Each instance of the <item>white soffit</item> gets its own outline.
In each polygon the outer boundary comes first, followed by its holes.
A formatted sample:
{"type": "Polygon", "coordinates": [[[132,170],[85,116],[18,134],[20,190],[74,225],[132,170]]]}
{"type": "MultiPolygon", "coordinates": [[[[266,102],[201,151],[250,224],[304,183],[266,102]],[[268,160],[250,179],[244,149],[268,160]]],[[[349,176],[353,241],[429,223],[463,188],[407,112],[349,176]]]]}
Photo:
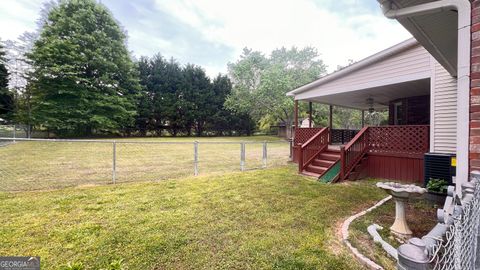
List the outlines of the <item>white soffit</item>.
{"type": "Polygon", "coordinates": [[[363,110],[367,110],[371,107],[366,99],[373,98],[373,108],[380,110],[388,108],[389,101],[395,100],[401,98],[416,96],[429,95],[430,93],[430,78],[413,81],[365,89],[360,91],[346,92],[309,98],[305,100],[326,104],[334,105],[349,108],[363,110]]]}

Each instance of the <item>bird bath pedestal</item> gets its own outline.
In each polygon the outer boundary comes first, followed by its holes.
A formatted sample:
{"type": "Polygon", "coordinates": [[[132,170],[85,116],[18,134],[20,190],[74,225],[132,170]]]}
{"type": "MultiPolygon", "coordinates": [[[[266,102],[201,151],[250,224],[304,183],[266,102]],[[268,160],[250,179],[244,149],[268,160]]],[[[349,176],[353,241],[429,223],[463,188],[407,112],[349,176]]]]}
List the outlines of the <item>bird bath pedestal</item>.
{"type": "Polygon", "coordinates": [[[391,232],[395,235],[404,240],[411,238],[412,232],[409,228],[407,224],[405,213],[405,204],[410,198],[419,196],[426,192],[426,189],[419,187],[415,185],[408,185],[391,182],[380,182],[382,183],[377,183],[377,187],[383,189],[392,196],[395,202],[396,210],[396,215],[394,224],[390,228],[391,232]]]}

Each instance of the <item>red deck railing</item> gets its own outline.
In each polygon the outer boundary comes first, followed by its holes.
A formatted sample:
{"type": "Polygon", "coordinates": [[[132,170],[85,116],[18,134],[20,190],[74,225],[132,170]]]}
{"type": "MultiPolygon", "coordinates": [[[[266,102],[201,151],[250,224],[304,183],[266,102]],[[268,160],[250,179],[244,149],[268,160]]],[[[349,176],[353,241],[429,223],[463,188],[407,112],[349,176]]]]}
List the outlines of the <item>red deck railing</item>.
{"type": "Polygon", "coordinates": [[[370,138],[369,143],[369,154],[387,155],[391,155],[411,157],[423,157],[424,153],[429,151],[429,125],[405,125],[403,126],[391,126],[369,127],[369,134],[370,138]]]}
{"type": "Polygon", "coordinates": [[[295,133],[294,140],[294,145],[297,146],[302,144],[308,141],[309,140],[316,134],[325,128],[321,127],[319,128],[300,128],[294,129],[294,135],[295,133]]]}
{"type": "Polygon", "coordinates": [[[323,128],[307,141],[299,147],[298,163],[299,167],[299,172],[302,172],[307,165],[321,152],[328,146],[330,137],[329,128],[323,128]]]}
{"type": "Polygon", "coordinates": [[[423,157],[424,153],[428,152],[429,144],[429,125],[407,125],[405,126],[393,126],[371,127],[366,127],[361,130],[346,146],[341,148],[341,164],[340,179],[346,179],[356,166],[361,160],[365,154],[374,155],[378,155],[413,158],[418,158],[423,157]]]}
{"type": "Polygon", "coordinates": [[[369,141],[369,136],[368,127],[364,127],[345,147],[341,147],[340,155],[341,159],[340,179],[344,179],[354,168],[367,152],[369,141]]]}
{"type": "Polygon", "coordinates": [[[294,129],[294,138],[292,146],[292,160],[297,163],[298,163],[300,150],[301,145],[308,141],[311,138],[316,134],[324,128],[296,128],[298,129],[294,129]]]}
{"type": "Polygon", "coordinates": [[[344,144],[349,142],[354,138],[356,134],[358,134],[360,130],[340,129],[332,129],[330,130],[331,136],[331,143],[336,144],[344,144]]]}

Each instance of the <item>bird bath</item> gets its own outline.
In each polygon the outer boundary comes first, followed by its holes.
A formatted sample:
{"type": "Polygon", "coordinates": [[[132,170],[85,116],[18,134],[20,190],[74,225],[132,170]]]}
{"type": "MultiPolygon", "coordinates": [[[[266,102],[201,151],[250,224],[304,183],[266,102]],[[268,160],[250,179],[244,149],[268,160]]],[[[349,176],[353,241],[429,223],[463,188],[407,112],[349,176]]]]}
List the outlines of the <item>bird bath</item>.
{"type": "Polygon", "coordinates": [[[404,240],[411,238],[412,232],[408,227],[405,215],[405,203],[410,198],[419,196],[426,192],[426,189],[413,185],[401,184],[393,182],[381,182],[376,184],[376,186],[384,190],[394,198],[396,209],[396,215],[394,224],[390,228],[391,232],[395,235],[399,237],[404,240]]]}

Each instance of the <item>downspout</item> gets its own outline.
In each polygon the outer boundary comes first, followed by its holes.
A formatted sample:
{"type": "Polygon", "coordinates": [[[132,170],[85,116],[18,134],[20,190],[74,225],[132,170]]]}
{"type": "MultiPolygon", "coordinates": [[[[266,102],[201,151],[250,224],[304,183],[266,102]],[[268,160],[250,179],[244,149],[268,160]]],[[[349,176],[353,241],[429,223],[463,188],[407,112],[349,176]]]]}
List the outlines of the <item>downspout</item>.
{"type": "Polygon", "coordinates": [[[457,157],[456,178],[456,190],[460,195],[462,183],[467,182],[469,178],[469,109],[470,77],[470,41],[471,35],[470,31],[471,19],[471,5],[469,0],[442,0],[394,10],[392,0],[379,0],[384,14],[387,18],[394,19],[398,19],[452,10],[458,10],[458,41],[457,84],[457,136],[456,153],[457,157]]]}

